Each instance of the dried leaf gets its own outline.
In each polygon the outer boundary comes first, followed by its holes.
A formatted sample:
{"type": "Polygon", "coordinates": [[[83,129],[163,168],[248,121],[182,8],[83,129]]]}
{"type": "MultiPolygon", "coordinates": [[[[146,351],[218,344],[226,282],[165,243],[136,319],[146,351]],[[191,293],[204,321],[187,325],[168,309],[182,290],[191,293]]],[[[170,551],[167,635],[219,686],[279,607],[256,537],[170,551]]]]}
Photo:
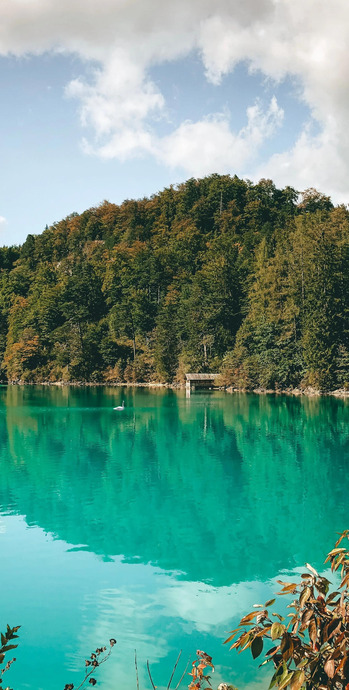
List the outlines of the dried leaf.
{"type": "Polygon", "coordinates": [[[305,586],[301,594],[299,599],[300,607],[303,608],[306,601],[308,601],[311,595],[311,589],[309,586],[305,586]]]}
{"type": "Polygon", "coordinates": [[[334,677],[335,671],[335,664],[333,659],[328,659],[324,665],[324,669],[328,677],[332,679],[334,677]]]}
{"type": "Polygon", "coordinates": [[[286,662],[293,657],[294,649],[294,645],[292,640],[291,639],[289,647],[285,650],[283,654],[283,658],[286,662]]]}
{"type": "Polygon", "coordinates": [[[318,577],[319,575],[317,571],[308,563],[305,564],[307,569],[315,575],[315,577],[318,577]]]}
{"type": "Polygon", "coordinates": [[[242,618],[239,624],[239,626],[243,626],[249,623],[257,616],[259,612],[257,611],[255,611],[247,615],[242,618]]]}
{"type": "Polygon", "coordinates": [[[330,640],[334,635],[338,633],[341,627],[341,619],[337,618],[333,618],[330,622],[326,627],[327,640],[330,640]]]}
{"type": "Polygon", "coordinates": [[[302,615],[301,620],[301,629],[302,631],[305,630],[314,614],[313,613],[312,609],[306,609],[302,615]]]}
{"type": "Polygon", "coordinates": [[[313,644],[313,648],[315,646],[317,639],[317,627],[315,618],[312,618],[309,624],[309,628],[308,629],[309,633],[309,637],[311,640],[313,644]]]}
{"type": "Polygon", "coordinates": [[[343,547],[338,547],[340,548],[335,548],[331,550],[327,555],[331,557],[337,555],[338,553],[345,552],[347,549],[343,547]]]}
{"type": "Polygon", "coordinates": [[[345,577],[342,580],[340,586],[340,588],[347,586],[349,583],[349,573],[347,573],[345,577]]]}
{"type": "Polygon", "coordinates": [[[227,644],[228,643],[236,636],[238,629],[234,630],[236,631],[232,631],[232,633],[223,643],[223,644],[227,644]]]}

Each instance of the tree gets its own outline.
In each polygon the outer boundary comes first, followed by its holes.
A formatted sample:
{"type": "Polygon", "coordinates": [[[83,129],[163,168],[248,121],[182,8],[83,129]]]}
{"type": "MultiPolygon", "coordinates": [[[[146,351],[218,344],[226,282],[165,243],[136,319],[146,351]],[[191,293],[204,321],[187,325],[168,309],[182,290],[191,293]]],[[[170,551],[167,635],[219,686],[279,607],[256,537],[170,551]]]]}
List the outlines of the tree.
{"type": "MultiPolygon", "coordinates": [[[[231,383],[237,385],[238,380],[245,380],[247,385],[278,388],[296,384],[301,372],[301,356],[300,335],[297,331],[298,306],[296,304],[290,266],[289,248],[285,240],[277,246],[274,255],[270,256],[265,237],[256,251],[254,272],[248,295],[248,313],[237,335],[235,347],[230,358],[230,366],[233,370],[231,383]]],[[[225,365],[226,374],[228,361],[225,365]]]]}
{"type": "Polygon", "coordinates": [[[349,233],[347,211],[317,211],[312,214],[307,213],[297,219],[294,233],[291,238],[292,246],[292,259],[297,286],[299,313],[299,323],[301,332],[302,352],[305,368],[305,382],[328,391],[335,383],[335,367],[336,355],[346,327],[347,318],[345,302],[348,299],[343,284],[343,279],[348,269],[348,257],[344,249],[348,247],[349,233]]]}
{"type": "Polygon", "coordinates": [[[174,286],[168,290],[156,320],[155,341],[155,365],[161,378],[163,378],[167,381],[173,381],[178,365],[178,358],[180,349],[179,336],[178,309],[180,294],[174,286]]]}
{"type": "Polygon", "coordinates": [[[106,201],[79,214],[74,213],[36,235],[29,235],[22,246],[0,249],[0,357],[5,356],[7,375],[33,380],[102,380],[109,376],[150,379],[156,369],[161,381],[181,377],[185,368],[218,370],[222,365],[226,384],[280,388],[298,386],[327,390],[346,386],[349,378],[349,212],[345,206],[334,208],[329,198],[313,189],[305,191],[297,207],[298,192],[289,186],[279,190],[271,180],[261,179],[257,185],[234,176],[215,174],[168,188],[148,199],[127,200],[119,206],[106,201]]]}

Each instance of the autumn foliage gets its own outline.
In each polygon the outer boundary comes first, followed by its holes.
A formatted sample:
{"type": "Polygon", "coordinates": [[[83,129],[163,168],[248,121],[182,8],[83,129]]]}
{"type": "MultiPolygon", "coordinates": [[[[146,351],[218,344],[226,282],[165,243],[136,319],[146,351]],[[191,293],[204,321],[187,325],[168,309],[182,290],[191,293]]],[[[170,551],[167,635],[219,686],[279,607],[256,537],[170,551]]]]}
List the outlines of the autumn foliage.
{"type": "Polygon", "coordinates": [[[15,382],[85,382],[106,383],[162,381],[179,382],[187,371],[220,371],[222,384],[245,389],[263,388],[276,389],[312,386],[322,390],[349,387],[349,210],[343,205],[335,208],[329,198],[312,189],[300,194],[289,186],[279,190],[271,180],[260,180],[257,184],[227,175],[212,175],[167,188],[148,199],[128,200],[119,205],[105,202],[78,215],[74,213],[44,230],[41,234],[29,235],[21,247],[0,247],[0,380],[15,382]]]}
{"type": "Polygon", "coordinates": [[[206,669],[209,668],[214,672],[214,666],[212,662],[212,658],[206,653],[202,651],[197,650],[196,654],[197,656],[196,660],[192,664],[192,669],[189,675],[193,676],[192,677],[192,681],[189,685],[189,690],[202,690],[207,682],[210,686],[210,676],[205,673],[206,669]]]}
{"type": "Polygon", "coordinates": [[[278,581],[281,586],[280,595],[293,595],[295,599],[287,606],[292,610],[286,618],[278,613],[268,611],[276,599],[265,602],[265,606],[257,605],[256,610],[244,616],[235,630],[231,631],[226,643],[235,640],[230,647],[241,651],[251,649],[252,656],[257,659],[266,647],[265,658],[261,665],[272,663],[275,669],[269,687],[287,688],[291,690],[310,689],[349,689],[349,550],[341,545],[344,539],[349,538],[349,530],[345,530],[340,536],[334,547],[329,553],[325,561],[330,563],[332,572],[340,574],[339,587],[330,593],[330,581],[318,573],[310,564],[305,565],[308,571],[302,574],[300,583],[278,581]]]}

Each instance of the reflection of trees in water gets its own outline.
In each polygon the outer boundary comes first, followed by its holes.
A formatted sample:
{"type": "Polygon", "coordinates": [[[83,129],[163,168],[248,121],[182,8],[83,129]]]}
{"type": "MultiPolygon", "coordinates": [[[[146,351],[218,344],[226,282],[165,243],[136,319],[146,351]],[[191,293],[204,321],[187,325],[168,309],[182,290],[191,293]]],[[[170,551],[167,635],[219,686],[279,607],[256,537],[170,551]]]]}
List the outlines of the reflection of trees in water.
{"type": "Polygon", "coordinates": [[[141,561],[157,563],[163,568],[181,570],[191,579],[208,580],[217,585],[255,578],[267,579],[279,569],[312,559],[320,563],[336,531],[346,527],[346,495],[348,488],[344,455],[348,442],[348,406],[342,400],[243,395],[196,395],[189,402],[180,394],[161,391],[127,391],[126,411],[116,414],[110,409],[121,393],[114,389],[50,389],[10,387],[2,390],[1,404],[8,403],[7,414],[0,417],[2,472],[0,476],[0,498],[3,509],[25,514],[29,524],[37,524],[73,545],[84,544],[91,550],[106,557],[122,553],[128,561],[137,556],[141,561]],[[321,543],[316,536],[321,528],[321,543]]]}
{"type": "Polygon", "coordinates": [[[254,549],[255,539],[264,544],[265,559],[270,557],[270,544],[275,543],[272,558],[277,568],[292,567],[313,557],[321,565],[324,553],[332,544],[335,532],[343,529],[347,523],[346,497],[348,489],[345,455],[348,450],[348,404],[340,400],[325,398],[300,398],[268,396],[249,396],[249,405],[245,397],[235,404],[241,415],[240,427],[234,424],[239,450],[244,459],[242,473],[247,513],[253,513],[253,529],[249,533],[249,548],[254,549]]]}

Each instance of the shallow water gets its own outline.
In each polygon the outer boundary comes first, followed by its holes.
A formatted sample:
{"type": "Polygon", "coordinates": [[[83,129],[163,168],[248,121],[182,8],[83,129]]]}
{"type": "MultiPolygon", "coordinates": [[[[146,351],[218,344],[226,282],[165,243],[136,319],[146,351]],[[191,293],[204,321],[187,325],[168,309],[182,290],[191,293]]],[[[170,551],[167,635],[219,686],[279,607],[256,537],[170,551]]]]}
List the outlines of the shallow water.
{"type": "Polygon", "coordinates": [[[2,561],[1,576],[2,601],[0,630],[9,625],[22,625],[16,662],[7,675],[6,682],[16,689],[52,690],[83,678],[85,657],[112,636],[119,640],[111,658],[99,673],[101,688],[135,690],[134,652],[136,648],[141,690],[151,687],[144,662],[149,659],[156,686],[166,686],[179,650],[184,650],[176,675],[177,681],[190,655],[200,648],[212,655],[216,664],[214,686],[223,679],[236,684],[240,690],[266,687],[265,678],[248,652],[238,655],[221,645],[227,633],[254,603],[264,603],[278,588],[275,579],[283,571],[299,570],[306,560],[321,569],[325,554],[335,541],[335,533],[349,527],[348,488],[349,405],[346,400],[197,392],[187,399],[184,392],[141,389],[89,388],[1,387],[0,392],[0,532],[2,561]],[[122,413],[111,409],[124,399],[126,406],[122,413]]]}

